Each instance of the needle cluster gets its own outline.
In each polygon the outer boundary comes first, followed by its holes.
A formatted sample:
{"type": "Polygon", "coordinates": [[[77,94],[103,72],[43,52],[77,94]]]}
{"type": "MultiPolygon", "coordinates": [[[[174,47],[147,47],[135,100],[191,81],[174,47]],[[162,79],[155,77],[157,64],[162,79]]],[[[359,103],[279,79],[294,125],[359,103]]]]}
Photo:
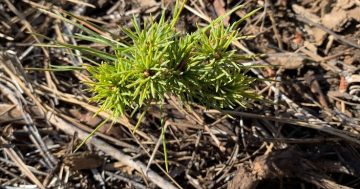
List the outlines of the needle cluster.
{"type": "Polygon", "coordinates": [[[134,17],[133,22],[133,27],[122,30],[128,39],[120,42],[99,35],[82,26],[83,30],[89,35],[76,35],[80,39],[104,44],[110,47],[114,53],[108,53],[100,52],[94,49],[71,46],[67,45],[67,47],[73,48],[95,55],[103,60],[100,64],[86,67],[93,77],[93,82],[87,82],[89,89],[94,95],[91,99],[101,104],[101,110],[112,112],[114,117],[120,116],[127,110],[133,110],[148,106],[151,102],[160,103],[164,101],[166,95],[173,95],[185,102],[195,102],[210,108],[218,108],[242,106],[246,108],[248,99],[255,99],[259,98],[250,87],[256,79],[245,74],[250,69],[238,62],[245,57],[238,54],[236,50],[231,50],[231,44],[243,37],[238,34],[236,27],[243,19],[227,27],[223,23],[221,18],[212,21],[209,25],[189,34],[182,34],[174,28],[182,8],[178,1],[171,21],[166,20],[163,13],[158,21],[150,20],[140,25],[134,17]]]}

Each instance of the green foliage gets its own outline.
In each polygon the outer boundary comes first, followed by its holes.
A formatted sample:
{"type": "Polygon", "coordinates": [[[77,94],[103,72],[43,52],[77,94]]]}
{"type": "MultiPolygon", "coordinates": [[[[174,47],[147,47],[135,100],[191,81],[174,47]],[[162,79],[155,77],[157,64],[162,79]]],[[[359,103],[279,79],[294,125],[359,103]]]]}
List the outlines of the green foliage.
{"type": "MultiPolygon", "coordinates": [[[[144,22],[143,26],[139,25],[134,17],[133,22],[133,29],[128,28],[123,31],[127,38],[122,42],[112,39],[110,32],[107,36],[101,35],[84,26],[61,15],[44,10],[42,11],[54,17],[78,27],[85,35],[77,33],[74,37],[80,40],[102,44],[109,48],[111,52],[105,52],[85,46],[77,46],[56,41],[54,45],[41,45],[49,47],[62,47],[82,51],[85,59],[94,65],[86,66],[94,81],[86,83],[93,94],[92,100],[102,105],[99,111],[109,111],[115,119],[122,115],[128,110],[135,111],[144,107],[133,132],[139,127],[141,121],[145,115],[150,103],[160,104],[162,114],[162,108],[166,95],[174,95],[184,102],[195,102],[210,108],[220,108],[240,106],[246,107],[249,100],[261,99],[251,89],[251,85],[256,79],[245,74],[250,68],[237,63],[246,57],[238,54],[229,46],[235,41],[245,36],[239,36],[235,27],[258,10],[254,10],[237,22],[226,28],[222,21],[224,17],[229,15],[242,6],[236,7],[227,14],[214,20],[207,26],[189,34],[182,34],[174,29],[184,5],[177,0],[172,20],[170,21],[165,20],[165,10],[157,22],[152,19],[144,22]],[[94,62],[99,59],[103,60],[101,64],[94,62]]],[[[168,172],[168,160],[166,147],[164,119],[161,114],[161,125],[162,130],[161,137],[163,144],[166,169],[168,172]]],[[[101,30],[102,29],[70,13],[62,11],[63,14],[101,30]]],[[[78,146],[77,151],[110,117],[98,125],[88,137],[78,146]]],[[[60,71],[69,70],[69,66],[54,67],[60,71]]],[[[41,36],[49,40],[46,36],[41,36]]]]}
{"type": "MultiPolygon", "coordinates": [[[[166,94],[176,96],[184,102],[195,102],[210,108],[220,108],[240,106],[246,107],[249,99],[260,99],[251,89],[251,85],[256,79],[245,74],[249,68],[237,63],[245,57],[240,55],[229,47],[233,41],[241,38],[235,28],[239,21],[229,27],[225,27],[221,18],[214,20],[206,27],[200,28],[195,32],[188,34],[182,34],[176,31],[174,27],[183,7],[177,0],[172,21],[166,21],[164,11],[159,21],[150,20],[140,26],[134,17],[133,22],[133,29],[129,28],[122,30],[127,37],[126,42],[121,43],[98,34],[76,23],[64,18],[59,18],[77,26],[88,35],[76,35],[77,39],[100,43],[110,47],[113,53],[106,53],[87,47],[58,43],[56,44],[68,48],[78,50],[104,60],[99,64],[87,67],[93,78],[94,82],[87,82],[89,89],[94,95],[91,100],[100,103],[102,111],[111,111],[114,117],[120,116],[127,110],[135,110],[147,106],[153,102],[159,103],[163,102],[166,94]]],[[[240,8],[236,7],[233,11],[240,8]]],[[[69,14],[72,17],[79,18],[69,14]]]]}

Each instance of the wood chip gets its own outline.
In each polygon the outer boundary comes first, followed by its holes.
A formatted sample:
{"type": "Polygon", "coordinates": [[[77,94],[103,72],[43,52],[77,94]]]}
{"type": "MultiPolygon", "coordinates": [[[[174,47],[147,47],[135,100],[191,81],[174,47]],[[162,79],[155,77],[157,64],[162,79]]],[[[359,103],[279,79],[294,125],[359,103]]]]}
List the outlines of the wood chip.
{"type": "Polygon", "coordinates": [[[76,170],[91,169],[96,168],[102,165],[104,160],[103,158],[96,154],[87,152],[82,152],[84,153],[77,153],[69,155],[64,157],[63,162],[66,165],[72,170],[76,170]]]}
{"type": "Polygon", "coordinates": [[[332,9],[334,10],[328,14],[324,15],[325,16],[321,19],[321,23],[325,26],[333,31],[338,32],[339,32],[343,31],[346,27],[346,23],[348,23],[349,19],[347,14],[348,13],[343,10],[336,10],[332,9]]]}
{"type": "Polygon", "coordinates": [[[305,57],[299,54],[295,53],[275,53],[277,54],[272,54],[265,60],[268,62],[272,65],[280,66],[281,68],[286,69],[292,70],[301,68],[304,64],[306,59],[305,58],[305,57]]]}

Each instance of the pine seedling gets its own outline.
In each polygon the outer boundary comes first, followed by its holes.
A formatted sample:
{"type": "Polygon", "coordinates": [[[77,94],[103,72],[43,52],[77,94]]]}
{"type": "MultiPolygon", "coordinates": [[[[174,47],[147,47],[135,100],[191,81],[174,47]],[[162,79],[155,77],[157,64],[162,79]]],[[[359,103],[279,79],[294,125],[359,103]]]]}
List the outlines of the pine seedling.
{"type": "MultiPolygon", "coordinates": [[[[185,4],[177,0],[171,21],[165,19],[165,10],[158,21],[151,19],[140,25],[134,17],[132,23],[133,27],[122,30],[126,37],[121,43],[109,37],[103,36],[84,26],[59,15],[42,10],[52,16],[77,26],[85,34],[77,34],[73,37],[82,40],[98,43],[110,47],[109,53],[83,46],[77,46],[56,42],[56,47],[63,47],[79,51],[103,61],[86,67],[94,81],[86,83],[94,96],[90,100],[101,104],[100,111],[110,112],[114,119],[129,111],[143,110],[136,128],[145,114],[147,108],[154,103],[162,105],[166,95],[174,95],[184,103],[194,102],[203,105],[208,108],[233,108],[238,106],[247,107],[249,100],[256,100],[261,98],[250,88],[256,79],[246,74],[250,67],[242,65],[238,62],[246,57],[238,54],[236,50],[231,49],[231,43],[241,38],[235,27],[246,18],[255,13],[258,9],[250,13],[240,20],[225,28],[222,17],[218,18],[205,27],[198,27],[197,31],[187,34],[182,34],[175,30],[175,25],[185,4]]],[[[69,13],[64,14],[86,23],[86,21],[69,13]]],[[[228,16],[242,6],[238,6],[223,16],[228,16]]],[[[89,58],[92,63],[94,59],[89,58]]]]}
{"type": "MultiPolygon", "coordinates": [[[[113,118],[117,118],[127,111],[142,109],[150,104],[163,102],[166,94],[174,95],[184,102],[196,102],[208,108],[232,108],[238,106],[247,107],[248,100],[261,98],[250,88],[255,79],[245,74],[250,68],[239,64],[239,60],[244,59],[245,56],[237,54],[236,50],[231,50],[231,42],[243,38],[238,33],[235,26],[244,20],[244,18],[228,27],[224,26],[222,16],[208,24],[209,25],[190,34],[182,34],[176,31],[174,27],[185,4],[177,0],[172,21],[165,20],[165,10],[157,22],[152,19],[144,22],[143,27],[133,18],[133,29],[127,28],[123,30],[128,39],[122,42],[103,36],[86,27],[59,15],[45,11],[49,14],[64,21],[69,22],[82,30],[86,34],[77,34],[73,37],[83,40],[98,43],[110,47],[111,53],[104,52],[84,46],[77,46],[56,42],[56,47],[63,47],[81,51],[84,55],[88,54],[101,59],[101,63],[85,67],[90,73],[94,81],[86,83],[94,95],[90,100],[101,104],[100,111],[110,111],[113,118]]],[[[64,13],[83,22],[87,21],[69,13],[64,13]]],[[[242,6],[237,6],[224,17],[228,15],[242,6]]],[[[257,11],[256,9],[244,17],[247,18],[257,11]]]]}
{"type": "MultiPolygon", "coordinates": [[[[124,33],[130,38],[127,46],[113,44],[115,60],[105,60],[99,65],[91,66],[87,68],[95,81],[87,83],[90,90],[94,95],[91,100],[98,102],[101,106],[101,110],[110,111],[115,118],[121,115],[127,110],[132,110],[146,107],[152,102],[158,103],[163,102],[166,94],[174,95],[184,102],[197,102],[208,108],[223,108],[241,106],[246,107],[248,99],[256,99],[260,98],[250,88],[255,79],[246,75],[249,68],[237,63],[245,56],[238,55],[235,50],[229,50],[232,42],[240,38],[236,30],[231,27],[225,28],[221,19],[211,22],[208,27],[199,29],[191,34],[182,35],[173,28],[177,15],[171,22],[167,22],[163,13],[158,22],[151,20],[141,27],[134,18],[133,22],[134,30],[125,29],[124,33]]],[[[177,8],[175,13],[179,13],[181,8],[177,8]]]]}

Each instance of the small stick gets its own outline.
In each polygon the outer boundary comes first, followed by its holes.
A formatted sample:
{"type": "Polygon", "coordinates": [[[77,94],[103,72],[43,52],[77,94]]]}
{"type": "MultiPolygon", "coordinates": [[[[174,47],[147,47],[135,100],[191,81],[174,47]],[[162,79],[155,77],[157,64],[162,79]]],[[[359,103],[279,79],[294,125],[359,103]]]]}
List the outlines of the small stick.
{"type": "MultiPolygon", "coordinates": [[[[41,189],[45,189],[45,188],[35,175],[31,172],[27,166],[21,159],[15,151],[11,148],[4,148],[5,153],[12,159],[21,171],[22,172],[35,184],[41,189]]],[[[0,139],[1,143],[6,144],[8,144],[8,142],[2,137],[0,137],[0,139]]]]}
{"type": "Polygon", "coordinates": [[[344,37],[337,34],[326,27],[318,23],[316,23],[308,19],[298,15],[297,14],[296,19],[304,23],[315,26],[331,35],[335,38],[334,39],[338,41],[348,45],[352,47],[354,47],[360,49],[360,46],[344,38],[344,37]]]}

